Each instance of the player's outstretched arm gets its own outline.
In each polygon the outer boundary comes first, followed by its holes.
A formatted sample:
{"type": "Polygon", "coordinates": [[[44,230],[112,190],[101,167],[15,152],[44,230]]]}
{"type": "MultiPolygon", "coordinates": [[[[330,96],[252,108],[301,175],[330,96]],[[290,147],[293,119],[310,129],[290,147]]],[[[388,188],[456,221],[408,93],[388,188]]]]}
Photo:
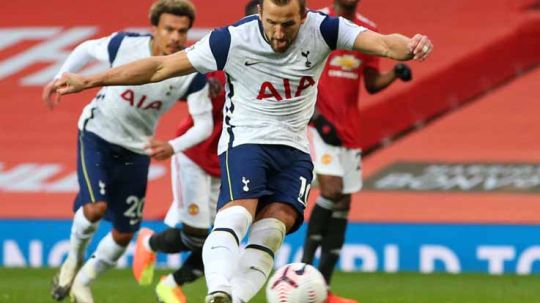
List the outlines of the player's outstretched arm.
{"type": "Polygon", "coordinates": [[[86,89],[103,86],[134,85],[139,85],[148,83],[157,82],[174,77],[188,74],[196,71],[187,57],[184,51],[165,56],[155,56],[139,60],[107,70],[107,71],[89,76],[83,76],[71,73],[64,73],[61,78],[54,82],[54,90],[61,95],[79,92],[86,89]]]}
{"type": "Polygon", "coordinates": [[[43,88],[42,97],[43,100],[49,109],[53,109],[60,103],[60,95],[56,94],[54,87],[54,83],[64,72],[77,72],[88,63],[94,60],[107,61],[109,56],[103,56],[103,54],[107,54],[107,47],[111,38],[106,36],[106,38],[87,40],[76,47],[69,55],[52,81],[51,81],[43,88]]]}
{"type": "Polygon", "coordinates": [[[353,49],[359,51],[369,54],[385,57],[400,61],[415,60],[422,61],[426,59],[433,49],[433,45],[427,36],[419,34],[416,34],[412,39],[400,34],[394,34],[384,35],[368,30],[359,34],[356,38],[353,49]]]}

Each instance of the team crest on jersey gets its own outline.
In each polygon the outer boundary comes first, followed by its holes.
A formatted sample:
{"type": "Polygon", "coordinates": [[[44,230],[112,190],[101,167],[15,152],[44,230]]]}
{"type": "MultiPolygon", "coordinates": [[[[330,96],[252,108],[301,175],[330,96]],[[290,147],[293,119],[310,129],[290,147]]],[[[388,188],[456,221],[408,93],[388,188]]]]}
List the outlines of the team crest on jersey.
{"type": "Polygon", "coordinates": [[[312,66],[312,62],[309,60],[309,56],[310,52],[309,50],[307,51],[302,51],[301,54],[304,58],[305,56],[305,66],[309,68],[310,67],[312,66]]]}
{"type": "Polygon", "coordinates": [[[194,203],[191,203],[188,207],[188,213],[193,216],[197,215],[199,212],[199,206],[194,203]]]}
{"type": "Polygon", "coordinates": [[[340,56],[336,56],[331,60],[330,65],[333,66],[339,67],[342,69],[346,71],[350,71],[356,69],[360,66],[362,61],[354,56],[352,55],[344,55],[340,56]]]}

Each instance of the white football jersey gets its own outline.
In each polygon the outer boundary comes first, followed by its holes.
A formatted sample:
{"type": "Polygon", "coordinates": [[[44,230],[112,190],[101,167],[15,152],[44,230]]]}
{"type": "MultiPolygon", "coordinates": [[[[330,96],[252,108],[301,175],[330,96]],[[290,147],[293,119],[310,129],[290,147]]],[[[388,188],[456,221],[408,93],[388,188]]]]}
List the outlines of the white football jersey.
{"type": "Polygon", "coordinates": [[[307,125],[313,113],[317,94],[317,83],[329,54],[334,48],[351,49],[358,34],[365,30],[343,18],[331,17],[320,12],[308,11],[305,23],[301,26],[297,37],[285,53],[275,53],[264,35],[262,24],[257,15],[247,16],[234,25],[212,31],[197,43],[186,50],[190,62],[201,73],[217,70],[224,70],[227,77],[226,93],[227,98],[224,109],[224,121],[222,135],[219,142],[218,153],[222,153],[230,147],[245,144],[275,144],[291,146],[308,153],[307,125]]]}
{"type": "MultiPolygon", "coordinates": [[[[103,87],[92,101],[84,109],[80,117],[78,124],[79,129],[88,131],[96,134],[108,142],[118,145],[137,153],[144,154],[144,146],[147,142],[148,137],[153,136],[160,116],[166,112],[179,100],[188,100],[189,112],[193,115],[212,110],[211,102],[208,96],[208,88],[206,77],[198,72],[190,75],[168,79],[161,82],[135,86],[115,86],[103,87]]],[[[117,33],[105,38],[94,40],[86,49],[94,58],[105,61],[109,61],[112,67],[118,66],[151,56],[150,44],[151,36],[128,33],[117,33]]]]}

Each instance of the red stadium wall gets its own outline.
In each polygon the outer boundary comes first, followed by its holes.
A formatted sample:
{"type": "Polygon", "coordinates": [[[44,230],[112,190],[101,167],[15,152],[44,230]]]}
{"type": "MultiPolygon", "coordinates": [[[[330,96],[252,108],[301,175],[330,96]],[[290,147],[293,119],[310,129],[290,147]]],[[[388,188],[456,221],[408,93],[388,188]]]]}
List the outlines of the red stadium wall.
{"type": "MultiPolygon", "coordinates": [[[[30,0],[22,4],[15,2],[2,2],[0,13],[0,106],[0,218],[25,218],[32,217],[67,218],[71,216],[71,202],[76,191],[71,186],[75,172],[76,124],[81,109],[92,96],[93,92],[66,97],[59,108],[52,112],[46,110],[40,99],[42,83],[36,80],[40,73],[54,67],[70,49],[85,39],[103,36],[115,31],[136,27],[147,27],[147,11],[151,1],[77,1],[59,0],[45,1],[30,0]],[[27,36],[22,37],[16,33],[24,29],[27,36]],[[53,45],[64,41],[60,50],[53,45]]],[[[368,148],[442,112],[463,103],[540,62],[540,19],[537,12],[528,8],[538,1],[494,0],[440,1],[423,0],[363,0],[360,7],[363,14],[376,21],[382,32],[401,32],[409,35],[419,32],[428,33],[437,47],[430,61],[423,63],[413,63],[414,81],[409,84],[398,83],[386,91],[375,96],[361,95],[359,105],[363,115],[363,127],[357,131],[368,148]]],[[[244,0],[226,1],[194,0],[198,10],[197,29],[205,30],[237,20],[243,13],[244,0]]],[[[159,219],[168,207],[171,198],[167,163],[158,163],[154,177],[150,183],[145,214],[147,218],[159,219]]],[[[179,106],[164,118],[158,129],[158,137],[165,138],[172,135],[177,124],[186,115],[184,106],[179,106]]],[[[330,0],[310,0],[309,7],[316,8],[330,4],[330,0]]],[[[382,67],[390,68],[393,63],[385,60],[382,67]]],[[[353,219],[364,219],[359,215],[353,214],[353,219]]]]}
{"type": "MultiPolygon", "coordinates": [[[[411,127],[418,125],[423,125],[425,121],[445,111],[453,109],[481,94],[488,92],[509,79],[520,75],[526,70],[536,66],[540,63],[540,18],[524,18],[523,22],[512,28],[506,33],[486,43],[476,50],[471,50],[464,56],[439,69],[432,72],[430,76],[418,80],[411,86],[378,102],[362,106],[362,119],[364,123],[358,132],[365,148],[369,148],[387,138],[394,136],[411,127]]],[[[445,38],[436,36],[437,41],[445,38]]]]}

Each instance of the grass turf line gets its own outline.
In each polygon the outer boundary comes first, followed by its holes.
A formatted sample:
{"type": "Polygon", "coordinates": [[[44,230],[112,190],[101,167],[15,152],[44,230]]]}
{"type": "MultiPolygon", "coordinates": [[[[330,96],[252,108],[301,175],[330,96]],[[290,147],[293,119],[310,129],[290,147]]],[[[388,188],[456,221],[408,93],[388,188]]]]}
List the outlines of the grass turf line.
{"type": "MultiPolygon", "coordinates": [[[[519,276],[513,275],[491,276],[480,274],[462,274],[458,275],[442,274],[425,275],[414,273],[399,273],[395,274],[375,273],[345,273],[337,272],[333,279],[333,289],[337,294],[358,300],[362,303],[540,303],[540,276],[519,276]]],[[[15,302],[49,303],[54,302],[51,298],[49,292],[50,281],[57,269],[0,268],[0,303],[15,302]]],[[[94,298],[97,303],[140,302],[156,302],[154,288],[157,278],[152,286],[146,287],[141,287],[137,285],[129,269],[111,270],[95,282],[93,286],[94,298]]],[[[184,286],[184,291],[190,303],[203,302],[206,290],[204,280],[200,279],[196,283],[184,286]]],[[[264,289],[250,302],[257,303],[265,303],[264,289]]],[[[155,277],[169,272],[158,270],[155,277]]]]}

